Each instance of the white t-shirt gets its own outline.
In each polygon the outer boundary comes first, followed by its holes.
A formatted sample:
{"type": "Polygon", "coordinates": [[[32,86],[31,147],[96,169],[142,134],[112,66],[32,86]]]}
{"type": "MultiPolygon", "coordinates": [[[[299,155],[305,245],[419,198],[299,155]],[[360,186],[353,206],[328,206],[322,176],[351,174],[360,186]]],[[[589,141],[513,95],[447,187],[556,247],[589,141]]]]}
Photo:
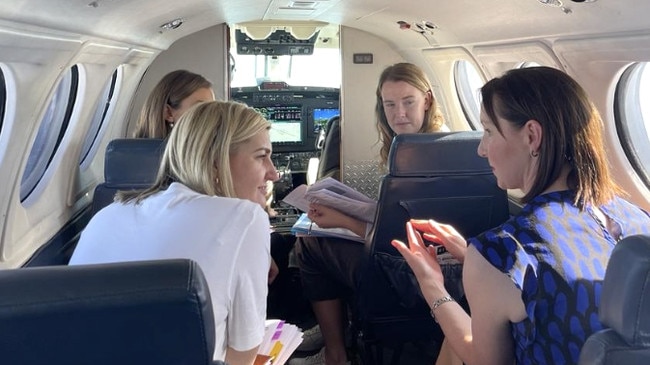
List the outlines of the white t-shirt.
{"type": "Polygon", "coordinates": [[[249,350],[259,345],[263,339],[266,313],[267,281],[270,264],[270,226],[268,216],[259,205],[247,200],[208,196],[196,193],[180,183],[172,183],[167,190],[146,198],[139,204],[113,203],[96,214],[84,230],[70,261],[70,265],[147,260],[181,258],[191,259],[197,262],[205,275],[210,291],[215,320],[216,345],[214,359],[224,360],[227,345],[238,351],[249,350]]]}

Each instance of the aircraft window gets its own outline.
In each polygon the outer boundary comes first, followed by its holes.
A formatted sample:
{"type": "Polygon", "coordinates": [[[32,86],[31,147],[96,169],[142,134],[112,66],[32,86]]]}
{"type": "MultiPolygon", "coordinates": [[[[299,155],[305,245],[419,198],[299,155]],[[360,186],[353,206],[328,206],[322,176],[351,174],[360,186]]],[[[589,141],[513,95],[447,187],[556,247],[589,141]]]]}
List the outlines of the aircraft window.
{"type": "Polygon", "coordinates": [[[2,126],[4,118],[5,107],[6,103],[6,86],[5,82],[4,73],[1,67],[0,68],[0,133],[2,130],[2,126]]]}
{"type": "Polygon", "coordinates": [[[20,193],[21,202],[25,200],[34,189],[44,174],[56,151],[64,135],[72,113],[77,94],[79,75],[78,67],[75,65],[70,69],[60,81],[43,117],[35,139],[21,180],[20,193]]]}
{"type": "Polygon", "coordinates": [[[650,165],[650,106],[647,101],[650,100],[650,69],[647,62],[633,64],[628,67],[617,84],[615,100],[615,112],[617,132],[624,150],[632,165],[647,187],[650,187],[650,173],[647,169],[650,165]]]}
{"type": "Polygon", "coordinates": [[[98,101],[93,115],[89,129],[86,135],[80,156],[79,162],[83,169],[88,165],[83,163],[87,160],[91,161],[97,149],[94,141],[101,140],[99,131],[103,131],[102,127],[105,120],[110,119],[114,106],[113,102],[115,97],[119,92],[119,88],[122,78],[122,66],[119,66],[114,72],[109,80],[108,80],[98,101]]]}
{"type": "Polygon", "coordinates": [[[465,60],[460,60],[455,63],[454,74],[454,78],[456,90],[459,99],[464,113],[473,130],[483,130],[480,121],[480,89],[484,84],[483,80],[475,66],[471,63],[465,60]]]}
{"type": "MultiPolygon", "coordinates": [[[[8,128],[15,118],[16,100],[17,97],[16,92],[16,83],[10,68],[6,64],[0,63],[0,136],[4,133],[8,133],[10,128],[8,128]],[[3,124],[7,131],[3,133],[3,124]]],[[[0,161],[5,157],[1,154],[7,149],[1,149],[4,151],[0,151],[0,161]]],[[[0,140],[0,144],[4,144],[2,140],[0,140]]],[[[3,137],[4,138],[10,137],[8,135],[3,137]]]]}

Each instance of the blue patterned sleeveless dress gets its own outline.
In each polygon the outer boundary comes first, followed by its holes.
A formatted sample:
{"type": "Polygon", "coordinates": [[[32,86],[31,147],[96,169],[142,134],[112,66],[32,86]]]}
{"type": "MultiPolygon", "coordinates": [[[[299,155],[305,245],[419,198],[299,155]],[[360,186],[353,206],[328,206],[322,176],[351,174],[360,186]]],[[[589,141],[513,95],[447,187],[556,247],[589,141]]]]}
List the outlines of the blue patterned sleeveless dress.
{"type": "Polygon", "coordinates": [[[619,197],[600,207],[601,211],[617,224],[611,233],[596,219],[592,209],[588,206],[582,213],[573,203],[574,191],[561,191],[541,195],[531,200],[518,215],[512,217],[502,225],[469,240],[490,263],[510,277],[521,291],[528,318],[512,325],[512,335],[514,339],[516,363],[520,365],[537,364],[577,364],[580,350],[588,336],[604,327],[598,320],[598,307],[606,266],[612,250],[617,241],[628,235],[650,233],[650,216],[644,211],[619,197]]]}

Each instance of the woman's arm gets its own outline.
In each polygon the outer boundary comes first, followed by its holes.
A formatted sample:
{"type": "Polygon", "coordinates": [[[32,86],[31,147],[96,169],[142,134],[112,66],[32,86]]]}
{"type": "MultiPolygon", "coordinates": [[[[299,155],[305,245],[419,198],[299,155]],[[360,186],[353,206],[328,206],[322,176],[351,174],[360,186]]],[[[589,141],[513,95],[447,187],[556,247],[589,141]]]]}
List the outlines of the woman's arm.
{"type": "MultiPolygon", "coordinates": [[[[514,343],[511,330],[511,322],[518,322],[524,319],[526,315],[520,292],[509,278],[489,263],[474,247],[470,246],[467,250],[463,271],[463,284],[472,315],[471,320],[471,347],[457,346],[455,342],[450,340],[452,347],[457,354],[468,364],[514,364],[514,343]],[[471,357],[465,358],[462,352],[466,352],[471,357]]],[[[438,318],[443,330],[447,334],[445,313],[441,313],[438,318]]]]}
{"type": "Polygon", "coordinates": [[[471,319],[456,302],[438,302],[442,298],[449,296],[444,287],[444,280],[434,249],[425,247],[421,236],[413,227],[411,223],[407,223],[408,246],[396,240],[392,243],[404,257],[415,274],[424,297],[429,304],[449,343],[465,364],[512,364],[514,360],[514,347],[509,323],[522,320],[526,315],[519,291],[508,277],[489,264],[473,247],[467,249],[464,266],[463,281],[472,314],[471,319]],[[435,303],[440,305],[433,309],[435,303]]]}
{"type": "Polygon", "coordinates": [[[251,365],[254,361],[258,351],[258,345],[254,348],[246,351],[237,351],[230,347],[227,347],[225,362],[229,365],[251,365]]]}
{"type": "Polygon", "coordinates": [[[396,240],[392,240],[392,245],[399,251],[413,271],[417,279],[421,291],[432,312],[444,332],[448,342],[465,364],[473,364],[471,319],[459,304],[453,301],[439,301],[443,298],[450,297],[444,286],[444,277],[437,260],[436,249],[431,246],[425,247],[421,235],[413,226],[412,222],[407,222],[406,227],[408,245],[396,240]]]}
{"type": "Polygon", "coordinates": [[[252,209],[248,205],[237,218],[243,220],[240,240],[228,243],[239,245],[237,257],[233,258],[233,272],[227,322],[228,335],[226,359],[227,364],[252,364],[257,348],[261,343],[265,332],[266,302],[268,290],[268,275],[271,262],[270,251],[270,230],[268,215],[257,206],[252,209]]]}

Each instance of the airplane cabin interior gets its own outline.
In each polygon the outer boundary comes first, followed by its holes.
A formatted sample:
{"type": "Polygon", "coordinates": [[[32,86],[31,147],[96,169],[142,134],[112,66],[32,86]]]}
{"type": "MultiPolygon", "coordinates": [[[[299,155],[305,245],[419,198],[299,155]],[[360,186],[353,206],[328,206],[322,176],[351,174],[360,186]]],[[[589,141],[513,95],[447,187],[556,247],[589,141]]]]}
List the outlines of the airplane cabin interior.
{"type": "MultiPolygon", "coordinates": [[[[270,226],[281,239],[285,286],[269,295],[282,300],[268,306],[303,325],[315,326],[316,318],[302,290],[293,246],[297,236],[291,230],[303,212],[282,200],[296,188],[330,177],[377,201],[374,220],[367,225],[358,291],[343,310],[352,365],[411,364],[455,365],[463,363],[440,357],[442,329],[432,311],[453,299],[429,303],[417,286],[417,279],[390,239],[408,240],[404,222],[410,219],[434,219],[455,225],[462,234],[474,237],[522,212],[524,191],[501,188],[488,159],[479,154],[486,118],[480,94],[483,84],[514,69],[545,66],[565,72],[582,86],[601,117],[604,148],[611,175],[625,199],[645,211],[650,211],[650,32],[648,0],[522,0],[486,1],[290,0],[136,0],[4,0],[0,10],[0,293],[0,327],[13,329],[0,335],[0,364],[39,364],[51,354],[52,364],[127,363],[166,354],[160,363],[182,363],[185,354],[173,343],[187,341],[190,363],[212,363],[214,328],[201,324],[209,304],[202,269],[190,261],[131,263],[65,270],[86,225],[98,211],[112,203],[116,192],[147,188],[155,182],[166,139],[135,140],[136,125],[147,96],[162,77],[174,70],[187,70],[206,77],[217,100],[245,103],[270,122],[271,161],[279,175],[269,199],[270,226]],[[393,139],[385,167],[379,163],[381,144],[376,111],[382,108],[378,77],[387,66],[404,62],[417,65],[431,82],[430,93],[444,117],[444,130],[429,134],[398,135],[393,139]],[[170,336],[145,338],[146,328],[135,317],[171,316],[181,306],[183,313],[154,327],[170,336]],[[119,341],[119,352],[91,340],[95,337],[108,340],[127,327],[113,326],[126,317],[135,329],[119,341]],[[57,326],[71,325],[65,333],[84,348],[75,358],[66,341],[56,342],[57,326]],[[166,297],[138,291],[148,286],[164,291],[167,282],[174,284],[166,297]],[[134,306],[110,312],[117,317],[99,318],[121,302],[134,306]],[[48,333],[43,341],[26,341],[30,334],[48,333]],[[109,332],[83,325],[86,319],[109,332]],[[186,320],[193,325],[173,331],[186,320]],[[142,337],[142,346],[128,347],[142,337]],[[79,312],[83,322],[68,315],[79,312]],[[105,359],[93,357],[105,350],[105,359]]],[[[609,326],[589,339],[578,365],[647,364],[650,358],[648,312],[648,237],[643,235],[622,239],[613,247],[612,268],[596,285],[606,298],[597,319],[609,326]]],[[[462,284],[448,291],[463,294],[462,284]]]]}

